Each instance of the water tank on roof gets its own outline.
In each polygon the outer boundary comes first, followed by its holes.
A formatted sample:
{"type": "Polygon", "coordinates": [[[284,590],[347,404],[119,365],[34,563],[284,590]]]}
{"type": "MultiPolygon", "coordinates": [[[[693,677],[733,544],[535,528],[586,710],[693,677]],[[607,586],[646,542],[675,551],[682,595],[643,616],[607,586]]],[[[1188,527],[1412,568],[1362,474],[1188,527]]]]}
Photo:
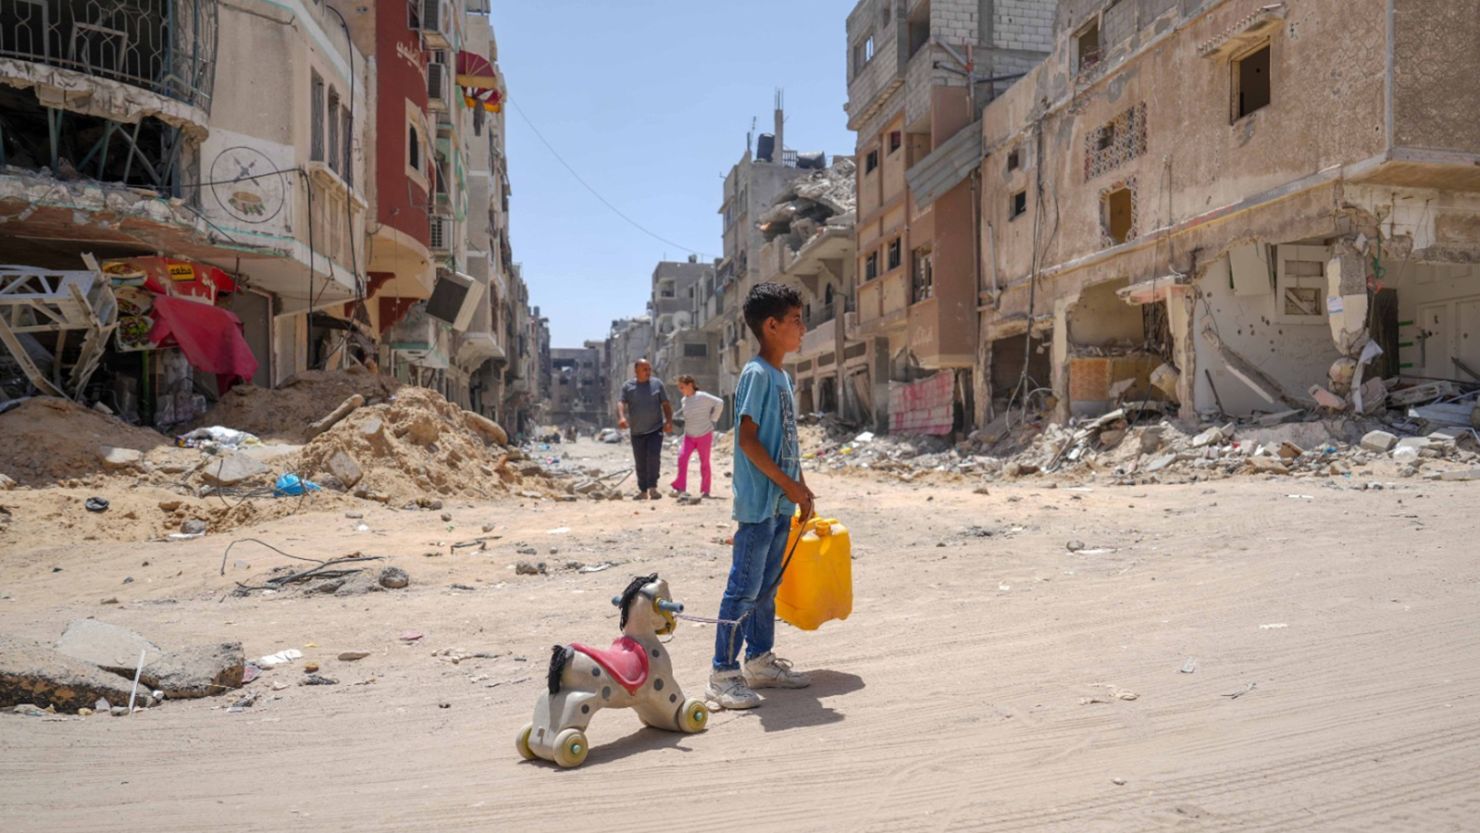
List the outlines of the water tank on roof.
{"type": "Polygon", "coordinates": [[[797,160],[796,167],[799,169],[822,169],[826,167],[826,161],[825,152],[810,152],[800,153],[797,154],[797,160]]]}
{"type": "Polygon", "coordinates": [[[762,161],[773,161],[775,146],[775,134],[763,133],[758,137],[757,146],[756,159],[762,161]]]}

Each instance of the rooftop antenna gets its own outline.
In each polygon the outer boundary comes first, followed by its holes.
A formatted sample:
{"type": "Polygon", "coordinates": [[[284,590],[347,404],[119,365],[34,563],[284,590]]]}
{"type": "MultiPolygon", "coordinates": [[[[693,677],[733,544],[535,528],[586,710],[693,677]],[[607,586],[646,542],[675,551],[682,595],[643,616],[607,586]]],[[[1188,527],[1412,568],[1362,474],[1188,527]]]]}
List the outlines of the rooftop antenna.
{"type": "Polygon", "coordinates": [[[774,161],[783,165],[785,147],[783,139],[784,105],[784,90],[778,87],[775,91],[774,126],[775,142],[774,161]]]}
{"type": "Polygon", "coordinates": [[[753,136],[756,128],[757,120],[753,115],[751,128],[747,135],[747,154],[751,153],[753,136]]]}

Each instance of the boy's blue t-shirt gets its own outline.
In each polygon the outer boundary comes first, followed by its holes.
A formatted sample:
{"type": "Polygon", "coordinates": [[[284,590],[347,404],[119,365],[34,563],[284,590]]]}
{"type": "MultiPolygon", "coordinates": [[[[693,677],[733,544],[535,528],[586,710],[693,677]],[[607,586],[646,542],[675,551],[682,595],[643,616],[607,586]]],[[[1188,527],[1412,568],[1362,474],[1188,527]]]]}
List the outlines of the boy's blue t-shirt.
{"type": "MultiPolygon", "coordinates": [[[[799,478],[800,459],[792,382],[787,375],[757,356],[747,363],[740,374],[735,395],[736,432],[744,416],[756,423],[760,444],[783,472],[794,479],[799,478]]],[[[757,523],[779,514],[790,516],[796,508],[783,491],[754,465],[741,450],[737,433],[734,449],[734,520],[743,523],[757,523]]]]}

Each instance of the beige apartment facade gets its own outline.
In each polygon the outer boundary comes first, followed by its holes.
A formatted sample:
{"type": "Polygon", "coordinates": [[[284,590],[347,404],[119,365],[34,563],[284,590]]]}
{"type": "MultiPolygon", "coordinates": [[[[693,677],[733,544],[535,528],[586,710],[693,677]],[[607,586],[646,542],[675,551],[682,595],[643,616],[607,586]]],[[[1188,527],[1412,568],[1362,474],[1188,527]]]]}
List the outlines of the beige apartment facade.
{"type": "Polygon", "coordinates": [[[1047,0],[861,0],[847,17],[848,125],[856,133],[857,183],[857,338],[868,344],[869,366],[880,370],[868,383],[886,425],[890,386],[946,372],[952,374],[958,429],[968,428],[977,342],[976,288],[979,282],[978,189],[974,169],[980,153],[978,117],[984,104],[1048,52],[1054,3],[1047,0]]]}
{"type": "Polygon", "coordinates": [[[1465,367],[1480,369],[1480,122],[1460,114],[1475,112],[1480,2],[1432,4],[1408,0],[1297,0],[1274,4],[1245,0],[1062,3],[1053,55],[985,108],[981,123],[984,157],[980,167],[984,284],[979,292],[977,418],[985,421],[1034,392],[1060,419],[1103,412],[1118,399],[1164,400],[1167,410],[1187,418],[1274,413],[1297,407],[1362,408],[1363,378],[1370,379],[1467,379],[1465,367]]]}

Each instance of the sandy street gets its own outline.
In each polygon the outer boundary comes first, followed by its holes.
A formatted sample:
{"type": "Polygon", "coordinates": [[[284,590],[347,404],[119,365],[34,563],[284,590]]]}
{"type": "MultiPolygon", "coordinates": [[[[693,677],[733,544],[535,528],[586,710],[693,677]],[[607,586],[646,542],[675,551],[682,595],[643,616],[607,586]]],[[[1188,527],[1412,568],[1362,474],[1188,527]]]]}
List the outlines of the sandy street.
{"type": "MultiPolygon", "coordinates": [[[[590,759],[575,771],[519,760],[512,741],[542,687],[551,643],[607,641],[618,632],[610,597],[635,573],[658,571],[693,613],[714,615],[727,568],[728,501],[681,507],[673,501],[449,503],[449,513],[364,509],[365,533],[337,506],[180,543],[67,542],[6,552],[0,560],[0,632],[50,642],[72,618],[94,617],[137,630],[163,646],[234,638],[254,657],[295,646],[306,656],[222,697],[169,703],[129,718],[0,716],[0,813],[5,831],[632,830],[672,829],[1097,831],[1474,830],[1480,813],[1480,567],[1475,558],[1474,484],[1410,480],[1359,491],[1351,480],[1239,479],[1177,486],[1081,487],[1030,480],[992,486],[991,494],[818,472],[811,476],[821,507],[853,530],[855,613],[809,634],[778,624],[778,651],[815,676],[812,689],[771,693],[754,713],[716,713],[705,733],[685,737],[642,728],[629,712],[601,712],[592,723],[590,759]],[[409,589],[345,597],[294,592],[234,598],[230,589],[288,561],[254,543],[237,544],[219,576],[224,547],[249,536],[302,556],[379,555],[411,574],[409,589]],[[488,524],[498,536],[485,552],[448,549],[488,524]],[[298,687],[307,660],[338,686],[298,687]],[[549,575],[515,575],[519,559],[546,562],[549,575]],[[583,574],[566,563],[617,561],[617,567],[583,574]],[[253,690],[256,704],[232,714],[226,707],[253,690]],[[355,663],[336,659],[351,649],[371,654],[355,663]]],[[[684,622],[669,646],[685,693],[702,694],[714,630],[684,622]]],[[[585,442],[554,450],[616,471],[628,449],[585,442]]]]}

